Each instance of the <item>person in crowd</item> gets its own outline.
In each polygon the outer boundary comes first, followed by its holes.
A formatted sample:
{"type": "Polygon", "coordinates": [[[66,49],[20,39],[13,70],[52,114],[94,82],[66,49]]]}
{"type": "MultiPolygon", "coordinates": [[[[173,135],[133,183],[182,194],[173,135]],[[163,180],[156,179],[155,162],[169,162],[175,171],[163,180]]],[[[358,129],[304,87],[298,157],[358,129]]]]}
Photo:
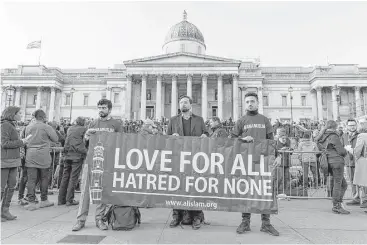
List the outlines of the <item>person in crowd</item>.
{"type": "Polygon", "coordinates": [[[142,135],[155,135],[159,133],[157,132],[159,132],[155,123],[150,119],[146,119],[139,133],[142,135]]]}
{"type": "Polygon", "coordinates": [[[311,136],[310,133],[306,133],[305,132],[303,140],[302,138],[299,144],[297,151],[304,152],[299,154],[299,161],[301,162],[303,170],[303,178],[304,188],[307,188],[309,186],[308,179],[309,173],[309,169],[311,170],[314,187],[314,188],[318,187],[319,181],[319,171],[317,167],[317,155],[316,155],[319,150],[317,144],[311,140],[311,136]]]}
{"type": "MultiPolygon", "coordinates": [[[[354,149],[356,145],[357,139],[359,133],[357,129],[357,121],[354,119],[348,119],[347,122],[347,133],[345,134],[341,137],[343,146],[345,147],[349,146],[354,149]]],[[[352,153],[348,152],[345,158],[345,164],[347,168],[348,175],[352,183],[353,183],[355,171],[355,159],[352,153]]],[[[350,201],[346,202],[346,205],[360,205],[360,200],[359,193],[357,187],[357,186],[352,184],[352,191],[353,199],[350,201]]],[[[366,198],[363,202],[367,202],[366,198]]]]}
{"type": "MultiPolygon", "coordinates": [[[[273,140],[273,129],[268,118],[258,112],[259,102],[258,94],[249,92],[245,96],[245,104],[246,114],[239,119],[237,121],[230,135],[231,138],[241,138],[245,142],[252,142],[255,140],[268,139],[273,140]]],[[[279,232],[271,225],[270,220],[270,214],[261,214],[262,224],[260,230],[275,236],[279,236],[279,232]]],[[[242,234],[250,230],[251,213],[242,213],[242,221],[237,230],[237,234],[242,234]]]]}
{"type": "MultiPolygon", "coordinates": [[[[354,147],[351,146],[353,145],[345,146],[349,153],[353,154],[355,161],[355,168],[353,180],[353,185],[355,185],[358,193],[362,194],[361,195],[359,200],[363,199],[362,200],[361,208],[367,208],[366,198],[367,192],[367,136],[367,119],[361,119],[359,133],[354,147]],[[360,191],[357,190],[360,189],[360,191]]],[[[363,212],[367,213],[367,211],[363,212]]]]}
{"type": "Polygon", "coordinates": [[[347,153],[343,146],[339,136],[337,133],[337,123],[332,120],[327,120],[325,127],[321,130],[320,134],[317,138],[320,147],[326,150],[327,154],[328,165],[332,172],[333,180],[333,186],[332,193],[333,205],[332,212],[339,214],[350,214],[350,212],[344,209],[343,205],[342,205],[345,192],[347,189],[347,183],[344,177],[344,158],[347,153]]]}
{"type": "MultiPolygon", "coordinates": [[[[112,101],[105,99],[101,99],[97,104],[98,109],[99,113],[99,118],[95,120],[90,124],[88,129],[85,134],[84,138],[87,148],[89,144],[89,140],[90,136],[98,131],[117,132],[123,132],[122,123],[111,117],[112,105],[112,101]]],[[[90,193],[89,189],[90,183],[89,167],[87,163],[83,168],[82,176],[81,191],[78,213],[77,214],[77,223],[73,226],[72,231],[78,231],[85,227],[86,219],[88,215],[90,202],[90,193]]],[[[96,226],[101,230],[108,230],[108,226],[104,223],[102,219],[107,209],[107,205],[102,203],[97,205],[95,214],[95,218],[96,226]]]]}
{"type": "Polygon", "coordinates": [[[29,141],[27,145],[26,162],[28,180],[27,185],[27,191],[29,195],[29,204],[25,206],[26,209],[32,211],[39,208],[43,208],[53,206],[55,203],[48,201],[48,187],[51,163],[50,148],[51,142],[55,143],[58,142],[58,138],[54,129],[50,126],[46,124],[46,113],[40,109],[34,112],[35,122],[27,127],[25,133],[27,137],[30,135],[29,141]],[[41,201],[39,207],[35,202],[35,191],[38,177],[39,179],[41,194],[41,201]]]}
{"type": "Polygon", "coordinates": [[[277,173],[281,173],[277,176],[278,181],[277,182],[278,186],[277,187],[278,192],[287,194],[290,190],[290,167],[291,153],[287,152],[281,152],[284,151],[288,151],[292,150],[291,147],[291,142],[289,138],[288,138],[286,134],[286,130],[281,127],[277,129],[276,136],[277,140],[276,141],[276,153],[275,157],[278,157],[279,154],[281,158],[281,163],[278,167],[277,173]]]}
{"type": "MultiPolygon", "coordinates": [[[[185,95],[181,97],[179,102],[181,114],[173,117],[170,120],[167,131],[167,135],[180,136],[192,136],[207,137],[208,133],[205,126],[203,118],[194,114],[191,112],[192,106],[192,100],[189,96],[185,95]]],[[[203,212],[200,210],[186,210],[192,221],[192,228],[195,230],[199,229],[204,221],[203,218],[203,212]]],[[[172,215],[173,219],[170,224],[170,228],[176,227],[182,222],[185,210],[173,209],[173,213],[172,215]]]]}
{"type": "Polygon", "coordinates": [[[210,135],[211,138],[223,137],[227,138],[229,135],[225,129],[224,128],[219,118],[220,117],[212,117],[210,120],[210,127],[212,131],[212,133],[210,135]]]}
{"type": "Polygon", "coordinates": [[[85,127],[85,119],[82,117],[78,117],[75,121],[75,125],[71,126],[68,130],[64,148],[65,158],[62,179],[59,191],[58,200],[58,205],[64,205],[69,206],[73,205],[77,205],[80,203],[74,199],[74,193],[78,178],[83,166],[83,162],[86,157],[87,149],[84,143],[83,139],[87,129],[85,127]]]}
{"type": "Polygon", "coordinates": [[[16,122],[21,120],[22,113],[19,107],[9,106],[3,110],[1,117],[1,202],[1,222],[4,222],[8,220],[13,220],[17,218],[17,216],[12,215],[9,210],[12,198],[14,193],[16,182],[17,168],[21,166],[20,148],[27,144],[29,139],[32,135],[24,139],[20,139],[19,135],[16,129],[16,122]]]}

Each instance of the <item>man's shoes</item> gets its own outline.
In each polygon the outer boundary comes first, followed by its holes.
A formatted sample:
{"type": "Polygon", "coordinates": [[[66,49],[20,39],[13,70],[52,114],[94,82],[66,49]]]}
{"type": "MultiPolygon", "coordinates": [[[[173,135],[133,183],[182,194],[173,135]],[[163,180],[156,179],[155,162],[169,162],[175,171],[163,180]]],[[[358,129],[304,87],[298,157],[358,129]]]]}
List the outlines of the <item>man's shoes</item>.
{"type": "Polygon", "coordinates": [[[96,221],[96,226],[101,230],[108,230],[108,226],[101,220],[97,220],[99,221],[96,221]]]}
{"type": "Polygon", "coordinates": [[[367,208],[367,202],[363,202],[360,206],[360,208],[367,208]]]}
{"type": "Polygon", "coordinates": [[[242,221],[240,225],[239,226],[236,231],[238,234],[242,234],[248,231],[251,231],[250,226],[250,222],[246,221],[242,221]]]}
{"type": "Polygon", "coordinates": [[[9,210],[9,207],[3,207],[1,211],[1,218],[5,218],[7,220],[13,220],[17,218],[17,216],[12,215],[9,210]]]}
{"type": "Polygon", "coordinates": [[[350,212],[346,210],[342,207],[341,203],[336,203],[335,205],[334,203],[332,210],[334,213],[341,214],[350,214],[350,212]]]}
{"type": "Polygon", "coordinates": [[[170,228],[172,228],[176,227],[180,224],[180,220],[177,218],[173,218],[173,219],[170,224],[170,228]]]}
{"type": "Polygon", "coordinates": [[[199,217],[195,217],[192,223],[192,229],[197,230],[201,228],[201,223],[202,223],[200,218],[199,217]]]}
{"type": "Polygon", "coordinates": [[[72,202],[67,201],[69,202],[66,202],[66,206],[80,205],[79,204],[79,202],[75,200],[70,201],[72,202]]]}
{"type": "Polygon", "coordinates": [[[30,203],[24,206],[25,209],[31,211],[37,210],[39,208],[37,204],[35,203],[30,202],[30,203]]]}
{"type": "Polygon", "coordinates": [[[65,202],[58,202],[58,204],[59,206],[64,205],[67,203],[65,202]]]}
{"type": "Polygon", "coordinates": [[[19,205],[24,206],[30,203],[24,198],[21,199],[19,199],[18,202],[19,205]]]}
{"type": "Polygon", "coordinates": [[[360,205],[360,201],[358,200],[353,199],[353,200],[346,202],[346,205],[349,206],[359,206],[360,205]]]}
{"type": "Polygon", "coordinates": [[[77,221],[77,223],[73,226],[72,231],[78,231],[85,227],[85,221],[77,221]]]}
{"type": "Polygon", "coordinates": [[[49,201],[50,200],[44,200],[46,201],[41,201],[40,204],[40,208],[44,208],[52,206],[54,206],[54,203],[49,201]]]}
{"type": "Polygon", "coordinates": [[[265,232],[271,235],[275,236],[279,236],[279,232],[270,224],[262,224],[260,231],[263,232],[265,232]]]}

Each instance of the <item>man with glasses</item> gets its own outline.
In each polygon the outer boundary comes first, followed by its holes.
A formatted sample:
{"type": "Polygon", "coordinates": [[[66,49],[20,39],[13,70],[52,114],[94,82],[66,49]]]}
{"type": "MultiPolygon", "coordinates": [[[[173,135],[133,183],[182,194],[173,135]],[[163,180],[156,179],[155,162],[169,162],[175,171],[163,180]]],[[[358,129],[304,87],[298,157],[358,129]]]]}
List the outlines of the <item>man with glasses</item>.
{"type": "MultiPolygon", "coordinates": [[[[91,122],[85,134],[84,138],[87,148],[88,148],[90,136],[98,131],[99,132],[103,131],[112,132],[122,132],[122,126],[121,122],[111,117],[112,104],[110,100],[105,99],[101,99],[97,105],[99,113],[99,118],[91,122]]],[[[81,192],[78,212],[77,215],[77,223],[73,226],[72,231],[78,231],[85,227],[86,218],[87,218],[89,210],[90,198],[90,177],[89,173],[88,164],[85,164],[82,174],[81,188],[81,192]]],[[[96,210],[95,216],[96,226],[101,230],[107,230],[108,227],[102,220],[103,217],[107,208],[106,204],[101,203],[97,205],[96,210]]]]}
{"type": "MultiPolygon", "coordinates": [[[[347,122],[347,129],[348,133],[343,135],[342,140],[344,147],[350,147],[354,149],[356,145],[357,139],[359,133],[357,129],[357,121],[354,119],[348,119],[347,122]]],[[[363,202],[361,207],[367,207],[367,199],[366,197],[360,197],[358,189],[356,185],[352,184],[352,189],[353,199],[350,201],[346,203],[346,205],[351,206],[356,206],[360,205],[360,202],[361,198],[363,202]]],[[[345,158],[345,161],[347,168],[348,175],[350,179],[351,183],[353,183],[355,171],[355,160],[354,155],[349,152],[345,158]]]]}

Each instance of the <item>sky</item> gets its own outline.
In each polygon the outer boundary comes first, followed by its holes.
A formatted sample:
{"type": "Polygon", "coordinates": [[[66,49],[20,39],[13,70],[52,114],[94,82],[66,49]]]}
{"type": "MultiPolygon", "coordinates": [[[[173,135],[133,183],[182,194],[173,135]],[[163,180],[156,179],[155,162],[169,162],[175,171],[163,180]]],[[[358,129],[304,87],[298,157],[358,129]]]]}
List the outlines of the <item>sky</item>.
{"type": "Polygon", "coordinates": [[[367,67],[367,2],[49,2],[4,2],[0,8],[0,29],[2,33],[0,40],[0,68],[15,68],[19,65],[38,65],[40,50],[34,49],[26,49],[27,43],[42,39],[41,64],[50,67],[58,67],[62,69],[95,67],[100,68],[111,68],[123,61],[162,54],[162,47],[165,37],[171,26],[181,21],[184,9],[186,10],[188,21],[197,26],[204,36],[207,55],[238,59],[260,58],[261,66],[309,66],[333,64],[357,64],[367,67]]]}

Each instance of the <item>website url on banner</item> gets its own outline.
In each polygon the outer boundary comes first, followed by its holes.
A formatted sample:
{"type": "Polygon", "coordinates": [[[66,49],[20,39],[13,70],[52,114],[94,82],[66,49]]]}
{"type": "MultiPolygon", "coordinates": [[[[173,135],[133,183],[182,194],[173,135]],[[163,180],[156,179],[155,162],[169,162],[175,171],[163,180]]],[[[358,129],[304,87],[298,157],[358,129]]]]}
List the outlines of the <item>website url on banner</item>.
{"type": "Polygon", "coordinates": [[[166,200],[166,204],[167,206],[182,207],[189,207],[200,208],[217,209],[218,207],[217,203],[213,202],[206,203],[202,202],[190,201],[170,201],[166,200]]]}

